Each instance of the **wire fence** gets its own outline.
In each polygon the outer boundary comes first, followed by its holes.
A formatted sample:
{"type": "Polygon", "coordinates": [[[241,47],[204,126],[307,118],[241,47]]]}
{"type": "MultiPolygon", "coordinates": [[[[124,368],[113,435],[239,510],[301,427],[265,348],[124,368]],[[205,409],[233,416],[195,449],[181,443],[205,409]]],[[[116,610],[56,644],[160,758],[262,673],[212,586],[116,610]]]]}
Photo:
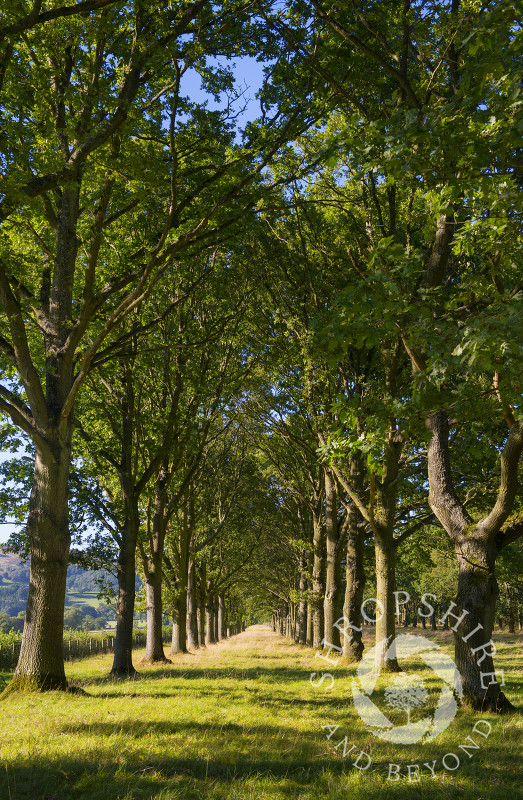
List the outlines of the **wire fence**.
{"type": "MultiPolygon", "coordinates": [[[[64,641],[64,659],[70,662],[88,657],[92,655],[110,653],[114,652],[115,635],[102,638],[97,637],[77,639],[71,638],[64,641]]],[[[15,669],[18,661],[22,641],[16,641],[10,644],[0,646],[0,671],[11,672],[15,669]]],[[[144,647],[146,643],[146,632],[133,635],[133,647],[137,648],[144,647]]],[[[164,635],[164,644],[170,642],[170,636],[164,635]]]]}

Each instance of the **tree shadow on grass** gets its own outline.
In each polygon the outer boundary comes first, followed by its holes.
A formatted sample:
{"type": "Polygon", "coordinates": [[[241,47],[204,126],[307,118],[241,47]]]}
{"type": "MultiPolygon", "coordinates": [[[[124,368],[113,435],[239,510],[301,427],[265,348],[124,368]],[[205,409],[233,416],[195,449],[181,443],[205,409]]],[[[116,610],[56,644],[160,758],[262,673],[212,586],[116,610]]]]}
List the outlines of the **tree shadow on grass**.
{"type": "MultiPolygon", "coordinates": [[[[283,779],[305,787],[328,770],[330,774],[340,775],[347,770],[342,762],[319,760],[313,764],[306,760],[290,764],[272,760],[259,760],[230,763],[217,759],[207,760],[170,757],[151,765],[132,760],[127,761],[124,766],[118,763],[106,763],[102,765],[86,759],[62,759],[58,764],[48,763],[31,766],[11,767],[0,775],[0,797],[21,800],[121,800],[128,797],[138,800],[150,800],[161,794],[163,798],[173,796],[187,800],[201,800],[205,797],[223,796],[236,786],[251,778],[265,780],[264,796],[268,796],[266,781],[274,781],[274,797],[279,799],[290,795],[280,784],[283,779]],[[213,792],[218,786],[219,794],[213,792]]],[[[293,790],[292,798],[297,796],[293,790]]]]}
{"type": "MultiPolygon", "coordinates": [[[[228,722],[169,721],[165,720],[143,721],[130,717],[116,721],[106,721],[86,722],[64,725],[60,729],[60,733],[67,735],[93,735],[106,737],[123,734],[135,738],[147,737],[152,735],[175,736],[181,733],[196,733],[200,736],[211,735],[237,734],[242,737],[252,737],[260,734],[267,738],[273,737],[275,742],[279,742],[283,733],[296,736],[297,730],[294,726],[263,724],[257,724],[250,722],[243,724],[228,722]]],[[[315,742],[321,741],[321,734],[316,729],[299,732],[300,739],[308,739],[315,742]]]]}
{"type": "MultiPolygon", "coordinates": [[[[158,759],[133,749],[111,749],[109,758],[106,753],[83,753],[80,740],[77,757],[55,757],[42,762],[8,765],[0,774],[0,797],[15,800],[129,800],[150,800],[158,796],[198,800],[230,797],[249,798],[261,796],[278,800],[295,800],[300,797],[328,797],[334,781],[342,781],[345,774],[356,773],[350,760],[311,753],[307,756],[295,751],[287,752],[287,757],[227,753],[229,743],[218,735],[218,725],[208,727],[217,736],[211,758],[181,757],[167,749],[158,759]]],[[[438,774],[445,780],[428,780],[418,788],[405,780],[387,784],[388,759],[375,756],[371,770],[363,776],[358,792],[348,791],[346,797],[360,797],[384,800],[439,800],[454,797],[476,800],[480,795],[491,800],[517,800],[522,797],[514,764],[503,751],[503,742],[487,746],[477,759],[465,761],[458,772],[450,775],[437,768],[438,774]]],[[[224,733],[238,734],[237,726],[233,723],[222,727],[224,733]]],[[[446,748],[437,748],[432,757],[441,760],[446,748]]],[[[194,732],[195,725],[189,722],[184,728],[187,733],[194,732]]],[[[260,726],[258,733],[263,736],[265,726],[260,726]]],[[[413,760],[407,756],[403,766],[413,760]]]]}
{"type": "MultiPolygon", "coordinates": [[[[153,669],[139,672],[135,677],[113,677],[108,674],[87,679],[82,681],[82,685],[97,685],[113,683],[137,682],[159,680],[164,678],[193,681],[202,680],[238,680],[249,681],[262,680],[269,683],[274,683],[286,681],[308,680],[310,673],[307,669],[276,667],[268,665],[244,668],[228,667],[192,667],[186,668],[182,665],[175,666],[158,670],[153,669]]],[[[344,673],[340,670],[340,676],[344,673]]]]}

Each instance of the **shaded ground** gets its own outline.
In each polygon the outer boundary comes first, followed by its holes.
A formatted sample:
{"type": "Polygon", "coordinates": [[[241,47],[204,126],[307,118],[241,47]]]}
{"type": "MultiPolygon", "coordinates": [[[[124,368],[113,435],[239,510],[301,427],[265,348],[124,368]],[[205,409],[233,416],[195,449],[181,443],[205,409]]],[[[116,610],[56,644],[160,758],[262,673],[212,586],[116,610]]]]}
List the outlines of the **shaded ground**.
{"type": "MultiPolygon", "coordinates": [[[[282,800],[330,798],[334,800],[391,798],[489,800],[516,800],[523,797],[521,782],[521,745],[523,724],[520,715],[501,718],[483,714],[492,727],[489,737],[479,737],[471,730],[479,717],[461,709],[449,728],[432,743],[407,746],[390,744],[370,735],[354,709],[351,690],[353,668],[330,665],[309,648],[299,647],[275,635],[268,628],[257,626],[227,641],[188,655],[177,657],[173,666],[143,668],[137,681],[112,681],[108,678],[111,656],[102,656],[69,665],[68,676],[90,693],[87,698],[53,693],[10,698],[0,704],[1,746],[0,798],[7,800],[172,800],[181,799],[282,800]],[[362,750],[372,758],[367,770],[357,770],[352,763],[362,750]],[[459,768],[446,770],[441,761],[448,752],[460,756],[459,768]],[[469,755],[458,747],[472,734],[481,746],[469,755]],[[420,781],[407,781],[407,765],[420,764],[420,781]],[[387,780],[397,773],[388,765],[397,763],[402,779],[387,780]],[[433,764],[435,778],[422,764],[433,764]],[[329,741],[326,736],[333,728],[339,725],[329,741]],[[322,673],[333,675],[320,683],[322,673]]],[[[500,635],[497,665],[504,669],[508,696],[523,704],[521,636],[500,635]]],[[[450,634],[437,632],[434,639],[451,653],[450,634]]],[[[438,691],[431,674],[422,674],[430,691],[438,691]]],[[[434,636],[419,627],[408,632],[434,636]]],[[[370,631],[366,635],[368,647],[372,644],[370,631]]]]}

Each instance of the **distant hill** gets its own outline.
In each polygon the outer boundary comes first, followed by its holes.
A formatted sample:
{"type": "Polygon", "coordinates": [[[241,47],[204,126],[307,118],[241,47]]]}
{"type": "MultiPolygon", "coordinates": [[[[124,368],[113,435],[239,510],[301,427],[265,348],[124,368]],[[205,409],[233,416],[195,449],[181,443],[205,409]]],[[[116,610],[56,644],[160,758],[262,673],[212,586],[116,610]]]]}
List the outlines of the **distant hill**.
{"type": "MultiPolygon", "coordinates": [[[[16,616],[21,611],[25,611],[29,582],[30,569],[29,562],[23,563],[16,554],[0,554],[0,611],[4,611],[11,616],[16,616]]],[[[100,603],[97,599],[97,595],[100,590],[96,580],[103,578],[112,584],[115,589],[117,585],[116,579],[103,570],[92,571],[82,569],[72,564],[68,569],[67,578],[66,605],[77,605],[86,604],[97,607],[100,603]]]]}

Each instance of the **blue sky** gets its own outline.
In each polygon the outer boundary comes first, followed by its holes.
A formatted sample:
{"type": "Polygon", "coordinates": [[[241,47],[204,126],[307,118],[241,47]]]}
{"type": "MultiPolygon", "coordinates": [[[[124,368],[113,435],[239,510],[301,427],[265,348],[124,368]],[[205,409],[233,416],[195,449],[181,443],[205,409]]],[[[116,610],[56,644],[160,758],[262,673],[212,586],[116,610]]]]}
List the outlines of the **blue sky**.
{"type": "MultiPolygon", "coordinates": [[[[256,92],[260,89],[263,81],[263,72],[264,64],[258,61],[253,57],[245,57],[229,60],[223,57],[208,59],[208,64],[215,63],[223,68],[227,65],[231,66],[236,82],[236,88],[246,91],[242,102],[247,105],[245,111],[239,115],[237,122],[238,127],[243,127],[247,122],[256,118],[260,113],[259,101],[255,99],[256,92]]],[[[196,102],[207,102],[209,110],[217,110],[226,106],[227,98],[223,94],[219,103],[201,87],[202,81],[200,76],[196,70],[191,69],[184,74],[181,84],[181,93],[196,102]]]]}

